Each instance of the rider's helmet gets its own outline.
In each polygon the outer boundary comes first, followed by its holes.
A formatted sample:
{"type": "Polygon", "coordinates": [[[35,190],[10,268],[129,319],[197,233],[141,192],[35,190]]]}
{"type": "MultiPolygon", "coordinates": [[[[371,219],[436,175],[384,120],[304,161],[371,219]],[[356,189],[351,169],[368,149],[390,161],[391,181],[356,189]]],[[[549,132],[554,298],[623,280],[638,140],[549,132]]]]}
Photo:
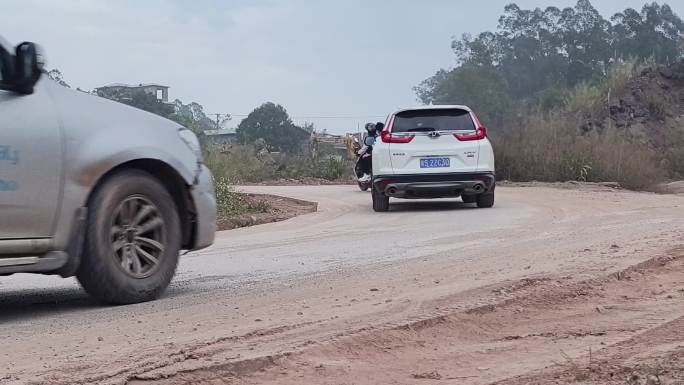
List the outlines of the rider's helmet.
{"type": "Polygon", "coordinates": [[[367,123],[365,126],[365,128],[369,136],[375,136],[377,128],[375,123],[367,123]]]}

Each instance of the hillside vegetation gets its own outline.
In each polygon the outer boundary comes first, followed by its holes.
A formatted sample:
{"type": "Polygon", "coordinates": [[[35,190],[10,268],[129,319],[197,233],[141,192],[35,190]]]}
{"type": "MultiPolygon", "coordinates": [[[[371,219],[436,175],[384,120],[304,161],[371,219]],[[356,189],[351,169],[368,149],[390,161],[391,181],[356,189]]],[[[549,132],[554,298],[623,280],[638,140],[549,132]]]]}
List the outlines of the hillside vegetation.
{"type": "Polygon", "coordinates": [[[641,10],[627,9],[606,20],[587,0],[579,0],[574,8],[522,9],[514,4],[506,6],[496,31],[464,36],[452,42],[458,65],[451,69],[442,69],[416,87],[417,96],[426,104],[468,104],[476,110],[492,136],[497,157],[498,179],[554,181],[576,180],[585,181],[617,181],[629,188],[648,189],[663,180],[684,177],[684,125],[682,119],[684,66],[680,61],[684,55],[684,23],[667,4],[647,3],[641,10]]]}
{"type": "Polygon", "coordinates": [[[547,111],[539,110],[511,117],[505,130],[493,133],[498,165],[497,172],[499,178],[523,181],[535,180],[546,181],[617,181],[626,188],[653,190],[660,181],[684,178],[684,71],[684,63],[663,67],[639,66],[629,63],[614,67],[608,79],[596,85],[582,84],[568,91],[564,97],[564,106],[547,111]]]}

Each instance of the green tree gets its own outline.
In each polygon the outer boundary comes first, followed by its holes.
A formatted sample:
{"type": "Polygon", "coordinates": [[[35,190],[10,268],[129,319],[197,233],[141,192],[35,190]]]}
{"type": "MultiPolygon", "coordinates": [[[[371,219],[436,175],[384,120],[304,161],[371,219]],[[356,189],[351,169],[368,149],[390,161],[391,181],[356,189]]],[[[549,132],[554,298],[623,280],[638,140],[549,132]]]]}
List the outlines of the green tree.
{"type": "Polygon", "coordinates": [[[568,8],[562,11],[559,22],[561,26],[560,37],[562,43],[560,47],[561,52],[565,52],[567,56],[567,70],[565,76],[566,84],[572,86],[585,81],[594,80],[605,76],[611,57],[611,23],[602,17],[598,11],[593,7],[589,0],[579,0],[574,8],[568,8]]]}
{"type": "Polygon", "coordinates": [[[677,15],[673,11],[669,5],[665,4],[661,6],[657,2],[644,5],[641,12],[630,8],[613,16],[612,20],[615,24],[614,29],[614,37],[615,41],[614,48],[618,58],[625,60],[629,58],[645,59],[651,57],[655,59],[657,63],[667,63],[682,57],[683,53],[681,45],[681,40],[684,33],[684,21],[677,15]]]}
{"type": "Polygon", "coordinates": [[[475,109],[484,124],[501,125],[506,118],[505,113],[509,110],[512,103],[506,92],[506,85],[505,80],[494,66],[478,66],[470,64],[465,64],[451,71],[440,70],[432,77],[424,81],[415,89],[421,101],[426,104],[466,104],[475,109]]]}
{"type": "Polygon", "coordinates": [[[184,104],[181,100],[177,99],[173,103],[174,113],[169,117],[173,120],[192,130],[199,135],[203,135],[204,131],[216,129],[216,122],[209,118],[204,111],[204,107],[200,104],[196,102],[192,102],[188,104],[184,104]]]}
{"type": "Polygon", "coordinates": [[[499,19],[498,38],[502,53],[498,68],[507,82],[509,94],[514,98],[523,98],[538,93],[546,88],[564,83],[567,69],[567,60],[561,48],[562,42],[562,36],[558,21],[561,12],[555,7],[550,7],[544,10],[537,8],[533,10],[524,10],[514,4],[505,7],[503,16],[499,19]]]}
{"type": "Polygon", "coordinates": [[[171,118],[174,113],[174,106],[163,102],[157,99],[156,95],[145,92],[141,90],[133,92],[129,97],[114,99],[123,103],[161,116],[167,118],[171,118]]]}
{"type": "Polygon", "coordinates": [[[269,150],[293,153],[301,153],[310,137],[310,133],[294,124],[284,108],[271,102],[268,102],[255,109],[238,125],[236,133],[239,141],[244,144],[250,144],[262,139],[266,144],[269,150]]]}
{"type": "Polygon", "coordinates": [[[660,64],[684,56],[684,23],[668,5],[646,4],[641,13],[630,8],[615,15],[610,21],[605,19],[588,0],[578,0],[575,6],[561,9],[555,7],[524,9],[515,4],[505,6],[496,31],[485,31],[474,37],[466,34],[452,42],[452,48],[456,56],[457,66],[448,70],[442,69],[415,88],[418,98],[425,103],[463,103],[473,106],[483,115],[483,119],[497,125],[511,115],[510,108],[523,106],[533,109],[540,105],[547,111],[561,104],[564,91],[582,83],[592,84],[606,79],[612,61],[623,61],[633,57],[641,61],[653,56],[660,64]]]}
{"type": "Polygon", "coordinates": [[[310,134],[312,134],[315,130],[315,126],[313,122],[304,122],[304,124],[302,127],[304,130],[310,134]]]}

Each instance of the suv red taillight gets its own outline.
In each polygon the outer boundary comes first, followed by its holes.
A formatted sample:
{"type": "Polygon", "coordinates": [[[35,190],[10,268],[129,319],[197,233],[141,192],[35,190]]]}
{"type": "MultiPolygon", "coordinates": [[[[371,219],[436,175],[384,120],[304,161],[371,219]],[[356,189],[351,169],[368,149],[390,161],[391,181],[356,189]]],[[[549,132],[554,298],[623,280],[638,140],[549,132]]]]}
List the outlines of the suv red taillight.
{"type": "Polygon", "coordinates": [[[414,139],[415,135],[401,134],[393,134],[386,131],[381,131],[381,140],[385,143],[409,143],[414,139]]]}
{"type": "Polygon", "coordinates": [[[471,112],[471,116],[475,125],[478,128],[474,132],[470,133],[458,134],[453,135],[460,141],[471,141],[482,140],[487,137],[487,130],[481,123],[479,119],[474,112],[471,112]]]}
{"type": "Polygon", "coordinates": [[[415,135],[406,134],[404,133],[396,134],[390,133],[394,122],[394,116],[392,116],[387,124],[384,128],[380,135],[382,142],[387,143],[409,143],[414,139],[415,135]]]}
{"type": "Polygon", "coordinates": [[[482,140],[486,138],[487,136],[487,131],[485,127],[478,127],[474,132],[468,133],[454,134],[455,137],[460,141],[471,141],[482,140]]]}

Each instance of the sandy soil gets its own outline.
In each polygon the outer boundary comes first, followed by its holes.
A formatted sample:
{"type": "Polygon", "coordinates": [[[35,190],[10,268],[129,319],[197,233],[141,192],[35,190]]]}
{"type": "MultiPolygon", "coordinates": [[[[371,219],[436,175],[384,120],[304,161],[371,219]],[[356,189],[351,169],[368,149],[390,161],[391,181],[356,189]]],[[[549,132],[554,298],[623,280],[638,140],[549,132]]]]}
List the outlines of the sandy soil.
{"type": "Polygon", "coordinates": [[[422,380],[453,384],[562,384],[571,383],[594,384],[671,384],[684,382],[684,357],[682,303],[684,299],[684,251],[674,250],[667,256],[655,258],[631,268],[598,278],[575,282],[569,277],[557,279],[530,279],[494,289],[498,301],[400,325],[361,333],[307,348],[297,353],[243,361],[236,365],[221,366],[150,383],[161,384],[205,383],[210,384],[385,384],[416,383],[422,380]]]}
{"type": "Polygon", "coordinates": [[[319,211],[285,221],[221,233],[213,248],[185,257],[167,297],[153,303],[106,309],[90,302],[71,281],[17,275],[0,281],[0,333],[4,347],[0,357],[0,384],[44,383],[49,384],[407,384],[650,383],[681,384],[684,355],[684,197],[630,192],[603,186],[503,187],[497,190],[497,207],[481,210],[454,201],[396,202],[389,213],[377,214],[370,211],[370,196],[349,186],[255,187],[244,188],[251,193],[270,193],[319,202],[319,211]]]}

